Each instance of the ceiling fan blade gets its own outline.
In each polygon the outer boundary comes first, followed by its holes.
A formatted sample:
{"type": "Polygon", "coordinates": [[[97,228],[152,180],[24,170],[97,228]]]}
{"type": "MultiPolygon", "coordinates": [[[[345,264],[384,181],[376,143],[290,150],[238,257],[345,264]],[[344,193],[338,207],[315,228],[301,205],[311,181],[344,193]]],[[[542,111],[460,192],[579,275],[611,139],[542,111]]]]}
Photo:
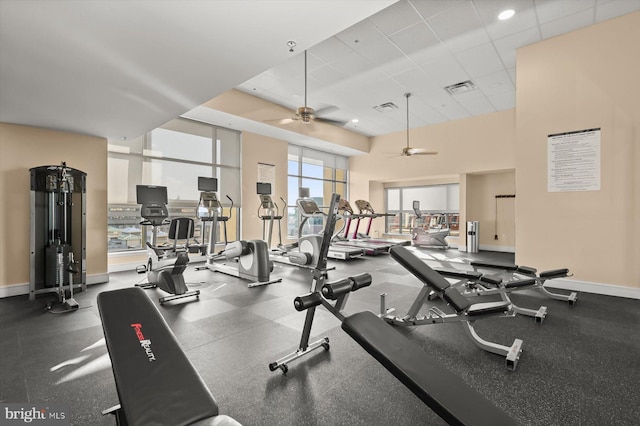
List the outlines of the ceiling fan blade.
{"type": "Polygon", "coordinates": [[[425,149],[419,148],[411,148],[408,155],[437,155],[438,153],[439,152],[431,151],[426,151],[425,149]]]}
{"type": "Polygon", "coordinates": [[[263,120],[263,122],[268,123],[284,124],[288,124],[297,120],[297,118],[286,118],[282,119],[277,119],[267,120],[263,120]]]}
{"type": "Polygon", "coordinates": [[[316,116],[321,115],[319,116],[329,114],[337,111],[340,109],[336,106],[329,106],[315,111],[315,114],[316,116]]]}
{"type": "Polygon", "coordinates": [[[334,119],[318,117],[317,114],[314,119],[316,121],[334,125],[339,126],[341,127],[346,125],[348,123],[347,121],[334,119]]]}

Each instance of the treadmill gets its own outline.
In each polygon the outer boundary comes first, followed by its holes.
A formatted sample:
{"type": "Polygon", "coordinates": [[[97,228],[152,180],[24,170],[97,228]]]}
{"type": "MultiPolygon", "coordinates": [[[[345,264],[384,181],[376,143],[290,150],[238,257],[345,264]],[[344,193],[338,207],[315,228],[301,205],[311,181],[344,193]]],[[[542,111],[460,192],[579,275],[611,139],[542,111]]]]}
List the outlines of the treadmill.
{"type": "Polygon", "coordinates": [[[338,209],[339,213],[345,218],[345,225],[336,235],[333,242],[337,245],[360,248],[363,249],[366,255],[377,255],[388,252],[391,247],[398,246],[407,246],[411,244],[410,240],[391,239],[379,238],[370,238],[369,234],[373,218],[388,216],[392,216],[392,214],[382,213],[375,213],[368,202],[363,200],[358,200],[356,204],[361,212],[356,214],[348,201],[340,198],[340,203],[338,209]],[[361,219],[369,219],[366,234],[359,234],[358,230],[361,219]],[[353,219],[356,219],[356,225],[351,237],[349,233],[353,219]]]}
{"type": "MultiPolygon", "coordinates": [[[[323,220],[327,218],[327,214],[320,209],[315,201],[309,197],[308,188],[300,188],[300,197],[296,202],[299,208],[300,215],[302,216],[298,231],[298,238],[301,238],[303,227],[309,219],[319,217],[323,218],[323,220]]],[[[362,256],[364,254],[364,250],[360,247],[331,244],[328,249],[327,257],[332,259],[347,260],[362,256]]]]}

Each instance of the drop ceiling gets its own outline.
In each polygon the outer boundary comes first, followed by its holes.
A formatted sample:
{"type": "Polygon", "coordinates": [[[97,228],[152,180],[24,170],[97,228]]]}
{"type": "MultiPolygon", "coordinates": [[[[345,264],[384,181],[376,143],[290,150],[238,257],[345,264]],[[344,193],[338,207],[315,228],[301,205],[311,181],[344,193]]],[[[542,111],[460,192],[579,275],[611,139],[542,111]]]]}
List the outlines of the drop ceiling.
{"type": "MultiPolygon", "coordinates": [[[[349,121],[345,128],[370,136],[400,131],[406,127],[405,92],[411,92],[411,128],[513,108],[515,103],[516,48],[584,27],[640,9],[640,0],[212,0],[153,1],[0,0],[0,122],[24,124],[117,139],[136,137],[182,114],[242,130],[248,126],[247,120],[204,111],[200,105],[233,87],[294,110],[304,103],[304,49],[308,49],[308,105],[318,110],[328,108],[326,118],[349,121]],[[470,79],[478,89],[450,96],[443,87],[470,79]],[[497,21],[497,14],[508,6],[517,11],[509,21],[497,21]],[[378,112],[374,107],[389,103],[399,106],[378,112]],[[291,53],[286,44],[290,39],[298,43],[291,53]]],[[[299,142],[300,134],[255,121],[250,131],[299,142]]],[[[302,143],[316,146],[325,142],[311,139],[302,143]]]]}
{"type": "MultiPolygon", "coordinates": [[[[406,129],[406,106],[404,93],[411,92],[410,127],[417,127],[514,108],[515,94],[516,49],[640,9],[640,0],[402,0],[313,46],[308,49],[308,105],[317,110],[330,109],[323,117],[349,122],[345,128],[370,136],[385,134],[406,129]],[[444,87],[468,80],[474,83],[476,90],[450,95],[444,87]],[[513,8],[516,13],[510,20],[499,21],[497,17],[501,10],[513,8]],[[398,108],[377,108],[388,103],[394,103],[398,108]]],[[[301,51],[295,56],[239,85],[237,89],[294,110],[304,104],[304,63],[301,51]]]]}

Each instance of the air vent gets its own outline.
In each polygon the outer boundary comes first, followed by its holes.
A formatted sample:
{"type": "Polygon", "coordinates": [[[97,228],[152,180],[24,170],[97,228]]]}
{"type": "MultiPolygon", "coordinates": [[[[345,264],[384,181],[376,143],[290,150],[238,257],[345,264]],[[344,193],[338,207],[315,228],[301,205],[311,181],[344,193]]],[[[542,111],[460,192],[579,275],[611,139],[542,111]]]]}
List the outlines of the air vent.
{"type": "Polygon", "coordinates": [[[451,85],[444,88],[450,95],[455,95],[472,91],[477,88],[471,80],[466,81],[451,85]]]}
{"type": "Polygon", "coordinates": [[[386,112],[396,110],[398,109],[398,106],[392,102],[388,102],[377,106],[374,106],[373,109],[379,112],[386,112]]]}

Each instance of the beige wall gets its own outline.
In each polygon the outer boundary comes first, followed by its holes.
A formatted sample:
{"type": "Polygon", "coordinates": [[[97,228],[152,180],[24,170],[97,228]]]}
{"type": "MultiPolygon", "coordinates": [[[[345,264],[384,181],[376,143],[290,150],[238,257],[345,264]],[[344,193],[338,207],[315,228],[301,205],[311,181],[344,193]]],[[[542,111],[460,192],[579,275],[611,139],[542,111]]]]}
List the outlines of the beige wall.
{"type": "Polygon", "coordinates": [[[479,221],[479,242],[481,250],[510,251],[515,251],[515,198],[501,198],[496,200],[495,195],[515,194],[515,171],[510,171],[493,173],[473,174],[467,175],[466,198],[466,216],[468,221],[479,221]],[[498,212],[496,222],[496,207],[498,212]]]}
{"type": "Polygon", "coordinates": [[[71,167],[87,173],[86,239],[87,251],[87,276],[107,274],[107,144],[105,139],[32,127],[0,123],[0,198],[3,202],[0,208],[0,277],[0,287],[29,283],[30,218],[29,183],[29,168],[45,165],[57,165],[64,161],[71,167]]]}
{"type": "MultiPolygon", "coordinates": [[[[275,166],[275,184],[272,188],[272,198],[280,203],[280,197],[287,199],[287,177],[288,143],[283,141],[243,131],[242,140],[242,211],[241,232],[242,238],[246,240],[257,239],[262,239],[262,222],[258,217],[258,211],[260,204],[259,198],[256,192],[256,184],[258,180],[258,163],[270,164],[275,166]]],[[[286,236],[286,222],[284,217],[281,222],[283,243],[287,243],[286,236]]],[[[272,239],[272,246],[276,247],[278,242],[277,237],[277,224],[274,224],[274,233],[272,239]]]]}
{"type": "MultiPolygon", "coordinates": [[[[355,200],[361,198],[369,200],[376,210],[384,210],[384,197],[383,185],[398,184],[402,185],[428,180],[432,182],[459,181],[461,175],[491,171],[513,170],[515,164],[514,151],[515,129],[515,110],[509,110],[410,130],[410,146],[438,151],[438,156],[424,156],[402,157],[398,155],[406,144],[406,132],[398,132],[372,138],[371,148],[368,155],[350,157],[350,199],[355,200]]],[[[384,232],[384,222],[380,220],[373,225],[372,234],[384,232]]],[[[463,223],[465,217],[461,200],[461,223],[460,234],[464,235],[463,223]]],[[[461,183],[461,198],[465,196],[463,190],[466,186],[461,183]]]]}
{"type": "Polygon", "coordinates": [[[519,263],[536,265],[540,268],[570,267],[576,280],[640,288],[640,144],[640,57],[638,45],[640,38],[640,11],[628,15],[519,49],[517,54],[516,175],[517,202],[516,207],[516,259],[519,263]],[[600,191],[547,193],[547,134],[601,127],[601,187],[600,191]]]}

